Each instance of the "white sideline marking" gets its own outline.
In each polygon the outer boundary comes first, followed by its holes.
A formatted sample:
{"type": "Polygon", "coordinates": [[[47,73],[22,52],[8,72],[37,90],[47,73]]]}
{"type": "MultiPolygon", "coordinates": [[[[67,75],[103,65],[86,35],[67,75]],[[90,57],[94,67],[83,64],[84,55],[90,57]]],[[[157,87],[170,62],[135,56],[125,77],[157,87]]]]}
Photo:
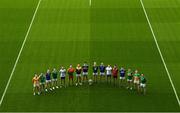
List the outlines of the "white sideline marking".
{"type": "Polygon", "coordinates": [[[89,6],[91,6],[91,0],[89,0],[89,6]]]}
{"type": "Polygon", "coordinates": [[[160,48],[155,34],[154,33],[153,29],[148,16],[145,8],[142,0],[140,0],[143,10],[147,20],[149,26],[153,36],[156,46],[160,55],[162,61],[165,69],[167,73],[169,79],[172,87],[175,95],[178,103],[179,105],[180,108],[180,102],[179,98],[177,94],[177,91],[176,90],[173,82],[170,74],[166,64],[163,56],[160,48]]]}
{"type": "Polygon", "coordinates": [[[28,30],[26,34],[23,42],[20,50],[14,65],[11,73],[5,88],[2,96],[0,102],[0,108],[2,104],[2,103],[8,88],[12,77],[16,68],[18,62],[20,57],[25,44],[30,31],[35,18],[37,12],[39,8],[40,4],[42,0],[39,0],[38,4],[34,13],[30,24],[28,30]]]}

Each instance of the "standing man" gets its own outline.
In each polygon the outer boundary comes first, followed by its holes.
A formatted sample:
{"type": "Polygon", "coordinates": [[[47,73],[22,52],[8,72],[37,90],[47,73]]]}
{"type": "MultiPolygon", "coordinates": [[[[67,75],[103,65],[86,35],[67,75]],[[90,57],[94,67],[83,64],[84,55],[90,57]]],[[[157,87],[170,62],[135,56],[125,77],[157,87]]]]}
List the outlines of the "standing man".
{"type": "Polygon", "coordinates": [[[87,81],[88,79],[88,69],[89,67],[87,63],[85,61],[82,67],[83,75],[83,82],[87,81]]]}
{"type": "Polygon", "coordinates": [[[61,82],[61,86],[62,86],[66,87],[65,80],[66,73],[66,69],[62,66],[59,72],[60,74],[61,82]]]}
{"type": "Polygon", "coordinates": [[[46,77],[42,72],[39,76],[40,86],[40,92],[44,92],[46,87],[45,82],[46,84],[46,77]]]}
{"type": "Polygon", "coordinates": [[[32,80],[33,86],[33,95],[36,95],[37,92],[39,96],[40,92],[39,83],[39,78],[37,74],[36,73],[32,80]]]}
{"type": "Polygon", "coordinates": [[[118,69],[116,65],[115,64],[112,70],[113,79],[114,85],[115,87],[116,83],[118,74],[118,69]]]}
{"type": "Polygon", "coordinates": [[[79,83],[79,85],[82,85],[81,80],[81,76],[82,68],[79,63],[76,68],[76,87],[79,83]]]}
{"type": "Polygon", "coordinates": [[[47,92],[49,88],[52,92],[52,90],[51,85],[52,87],[51,78],[51,73],[49,69],[48,68],[46,75],[46,87],[45,91],[47,92]]]}
{"type": "Polygon", "coordinates": [[[105,78],[105,71],[106,67],[104,66],[103,61],[99,67],[100,71],[100,80],[101,82],[102,78],[105,78]]]}
{"type": "Polygon", "coordinates": [[[119,84],[121,87],[125,85],[125,75],[126,71],[122,66],[120,69],[120,84],[119,84]]]}
{"type": "Polygon", "coordinates": [[[94,62],[93,66],[93,70],[94,82],[97,83],[98,70],[98,65],[97,67],[96,62],[94,62]]]}
{"type": "Polygon", "coordinates": [[[112,68],[109,64],[106,68],[106,73],[107,79],[107,83],[109,83],[109,80],[111,84],[111,78],[112,72],[112,68]]]}
{"type": "Polygon", "coordinates": [[[137,89],[139,93],[139,89],[140,79],[140,75],[138,71],[139,70],[135,70],[134,77],[134,89],[137,89]]]}
{"type": "Polygon", "coordinates": [[[70,86],[70,82],[71,80],[71,85],[75,84],[73,82],[73,77],[74,79],[73,75],[75,71],[75,70],[72,66],[71,64],[70,67],[68,69],[69,80],[69,84],[70,86]]]}
{"type": "Polygon", "coordinates": [[[52,72],[52,74],[53,80],[52,78],[53,85],[53,89],[54,89],[56,88],[54,87],[59,88],[58,86],[58,82],[56,81],[58,81],[57,77],[58,73],[56,69],[54,68],[52,72]]]}
{"type": "Polygon", "coordinates": [[[145,96],[146,92],[146,83],[147,81],[144,75],[145,74],[141,74],[140,79],[140,84],[141,94],[142,92],[145,96]]]}
{"type": "Polygon", "coordinates": [[[133,80],[133,74],[131,70],[132,69],[128,69],[127,76],[127,89],[131,88],[129,89],[132,90],[133,86],[132,82],[133,80]]]}

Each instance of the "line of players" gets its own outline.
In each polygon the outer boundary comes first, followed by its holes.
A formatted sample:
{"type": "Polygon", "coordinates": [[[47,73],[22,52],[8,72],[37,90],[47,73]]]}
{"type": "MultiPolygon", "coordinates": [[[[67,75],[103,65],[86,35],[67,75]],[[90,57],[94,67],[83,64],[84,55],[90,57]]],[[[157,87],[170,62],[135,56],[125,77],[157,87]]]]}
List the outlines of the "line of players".
{"type": "MultiPolygon", "coordinates": [[[[75,85],[78,86],[78,85],[82,85],[82,83],[88,82],[90,86],[93,82],[97,83],[98,79],[98,71],[99,69],[100,81],[101,81],[106,78],[107,83],[111,83],[111,79],[113,78],[113,82],[116,87],[118,80],[119,82],[118,85],[122,87],[125,86],[127,86],[127,90],[128,89],[132,90],[133,88],[140,92],[144,94],[146,93],[146,79],[144,75],[139,73],[137,69],[133,72],[130,68],[126,71],[122,66],[119,70],[115,64],[112,68],[110,65],[106,66],[102,63],[98,67],[95,61],[92,67],[93,73],[93,81],[92,79],[88,79],[88,75],[89,67],[87,63],[85,62],[82,67],[81,67],[79,63],[76,68],[73,68],[73,66],[71,64],[67,70],[62,66],[60,70],[59,69],[60,81],[60,87],[64,86],[65,88],[66,86],[66,73],[68,73],[69,79],[69,85],[73,85],[74,83],[74,72],[76,75],[76,81],[75,85]],[[119,81],[118,79],[118,72],[119,74],[119,81]],[[81,76],[82,73],[82,78],[81,76]],[[127,73],[127,78],[126,76],[127,73]]],[[[39,76],[36,73],[32,80],[33,84],[33,93],[34,95],[38,94],[38,95],[43,92],[47,92],[49,90],[51,91],[59,88],[58,81],[58,71],[54,68],[52,72],[48,69],[46,74],[41,73],[39,76]]]]}

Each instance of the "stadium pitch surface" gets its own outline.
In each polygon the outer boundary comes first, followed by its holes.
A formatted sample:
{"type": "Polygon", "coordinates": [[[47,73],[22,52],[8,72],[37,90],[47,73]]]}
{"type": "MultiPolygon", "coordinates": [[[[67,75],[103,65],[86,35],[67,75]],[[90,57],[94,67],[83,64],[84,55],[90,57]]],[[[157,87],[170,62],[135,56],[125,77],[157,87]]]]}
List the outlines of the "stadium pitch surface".
{"type": "Polygon", "coordinates": [[[121,111],[131,112],[129,111],[139,112],[164,111],[169,112],[180,111],[180,107],[178,103],[180,92],[179,72],[180,66],[180,15],[180,0],[142,0],[145,9],[154,33],[156,37],[168,70],[172,79],[173,85],[172,84],[165,69],[153,36],[140,0],[51,0],[27,0],[29,1],[21,0],[0,0],[0,25],[1,23],[0,32],[0,85],[0,94],[1,100],[0,111],[17,112],[23,111],[28,112],[51,111],[49,112],[78,111],[86,112],[91,111],[97,112],[104,111],[116,112],[121,111]],[[147,88],[147,95],[143,96],[125,89],[114,87],[105,83],[98,84],[91,86],[85,85],[81,87],[69,87],[60,89],[46,95],[37,96],[33,96],[32,91],[32,85],[31,81],[34,73],[45,72],[47,68],[58,68],[63,65],[67,68],[69,64],[73,64],[74,66],[78,63],[82,63],[86,60],[90,65],[94,60],[98,63],[103,62],[106,64],[115,64],[127,68],[138,69],[146,75],[148,81],[147,88]],[[22,45],[25,38],[27,39],[22,47],[22,45]],[[175,90],[177,91],[177,96],[175,96],[175,90]],[[14,73],[12,70],[14,67],[14,73]],[[7,84],[9,79],[9,84],[7,84]]]}

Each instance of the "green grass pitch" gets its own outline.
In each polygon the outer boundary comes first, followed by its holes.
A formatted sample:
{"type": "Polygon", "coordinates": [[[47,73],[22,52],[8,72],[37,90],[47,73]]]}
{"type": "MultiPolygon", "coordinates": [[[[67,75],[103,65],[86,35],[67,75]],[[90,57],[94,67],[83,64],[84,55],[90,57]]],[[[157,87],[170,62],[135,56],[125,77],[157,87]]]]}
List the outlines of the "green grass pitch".
{"type": "MultiPolygon", "coordinates": [[[[38,10],[31,29],[19,60],[0,108],[0,112],[18,112],[22,111],[27,112],[38,112],[42,111],[57,112],[73,111],[92,112],[100,112],[104,111],[113,112],[131,111],[138,112],[142,111],[149,112],[153,111],[180,112],[180,107],[177,101],[167,74],[162,62],[142,7],[140,0],[91,0],[91,7],[88,0],[42,0],[38,10]],[[103,62],[106,64],[116,64],[125,68],[140,69],[146,76],[148,81],[147,88],[147,96],[138,95],[136,92],[131,92],[125,89],[114,87],[105,83],[88,86],[62,88],[46,95],[37,96],[33,96],[32,91],[32,85],[31,81],[34,73],[45,72],[47,68],[58,68],[63,65],[67,68],[69,64],[73,64],[74,66],[78,63],[82,63],[86,60],[91,66],[94,60],[98,63],[103,62]]],[[[0,99],[3,93],[27,31],[37,5],[39,0],[0,0],[0,99]]],[[[146,9],[150,21],[169,71],[171,75],[178,96],[180,96],[180,75],[179,77],[180,62],[180,0],[142,0],[146,9]]]]}

